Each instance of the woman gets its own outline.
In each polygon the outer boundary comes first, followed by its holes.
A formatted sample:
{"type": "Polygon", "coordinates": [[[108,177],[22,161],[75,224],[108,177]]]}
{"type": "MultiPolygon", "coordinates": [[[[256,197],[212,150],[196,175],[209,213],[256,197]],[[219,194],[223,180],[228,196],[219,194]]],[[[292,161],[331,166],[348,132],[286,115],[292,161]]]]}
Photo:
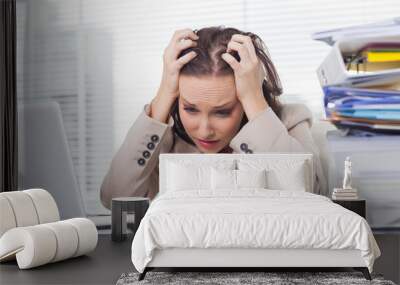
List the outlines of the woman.
{"type": "Polygon", "coordinates": [[[233,28],[209,27],[196,32],[189,29],[177,30],[163,54],[163,73],[161,83],[156,96],[144,109],[130,129],[122,145],[115,156],[101,186],[101,202],[109,209],[112,197],[125,196],[145,196],[153,199],[158,191],[158,157],[160,153],[250,153],[273,152],[312,152],[314,156],[315,173],[314,192],[321,195],[321,183],[325,183],[319,158],[319,154],[311,136],[312,114],[306,106],[301,104],[280,104],[277,98],[282,92],[278,75],[268,55],[265,45],[257,35],[243,32],[233,28]]]}

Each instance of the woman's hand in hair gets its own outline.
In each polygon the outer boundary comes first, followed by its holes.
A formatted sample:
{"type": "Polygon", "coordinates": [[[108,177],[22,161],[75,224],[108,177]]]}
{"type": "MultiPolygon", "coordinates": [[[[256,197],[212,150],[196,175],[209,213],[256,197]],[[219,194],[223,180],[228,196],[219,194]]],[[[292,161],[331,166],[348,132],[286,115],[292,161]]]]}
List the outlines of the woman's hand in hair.
{"type": "Polygon", "coordinates": [[[171,96],[176,97],[179,95],[179,90],[178,86],[180,69],[197,55],[194,51],[190,52],[179,58],[178,57],[182,50],[184,50],[188,48],[197,46],[197,41],[199,37],[194,33],[194,31],[188,28],[189,29],[184,29],[175,31],[167,47],[165,48],[163,56],[163,72],[162,79],[160,87],[163,91],[171,96]]]}
{"type": "Polygon", "coordinates": [[[169,114],[175,100],[179,95],[179,77],[180,69],[188,62],[196,56],[196,53],[192,51],[179,58],[177,58],[181,51],[190,47],[196,46],[198,37],[191,29],[176,30],[170,42],[164,51],[163,58],[163,71],[161,83],[156,96],[153,99],[151,103],[150,116],[164,123],[168,123],[169,114]]]}
{"type": "Polygon", "coordinates": [[[257,56],[252,40],[249,36],[238,34],[234,34],[227,46],[227,53],[222,54],[222,58],[231,66],[234,71],[236,90],[237,96],[242,105],[249,120],[255,117],[259,113],[263,111],[268,105],[263,95],[262,84],[265,76],[265,72],[261,61],[257,56]],[[239,53],[240,62],[235,59],[229,52],[233,50],[239,53]]]}

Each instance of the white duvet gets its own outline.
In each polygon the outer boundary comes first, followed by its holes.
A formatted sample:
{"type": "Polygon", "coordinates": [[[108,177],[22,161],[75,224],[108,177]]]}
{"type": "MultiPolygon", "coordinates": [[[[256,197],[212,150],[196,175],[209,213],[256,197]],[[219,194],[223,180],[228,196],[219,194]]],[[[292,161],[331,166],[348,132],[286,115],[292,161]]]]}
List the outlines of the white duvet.
{"type": "Polygon", "coordinates": [[[380,256],[380,252],[369,226],[365,219],[354,213],[334,203],[326,197],[306,192],[271,190],[255,188],[237,191],[212,193],[193,191],[187,191],[164,193],[153,200],[133,239],[131,256],[133,264],[138,271],[142,272],[148,263],[152,260],[154,249],[175,248],[293,248],[336,249],[359,249],[367,267],[372,272],[374,260],[380,256]]]}

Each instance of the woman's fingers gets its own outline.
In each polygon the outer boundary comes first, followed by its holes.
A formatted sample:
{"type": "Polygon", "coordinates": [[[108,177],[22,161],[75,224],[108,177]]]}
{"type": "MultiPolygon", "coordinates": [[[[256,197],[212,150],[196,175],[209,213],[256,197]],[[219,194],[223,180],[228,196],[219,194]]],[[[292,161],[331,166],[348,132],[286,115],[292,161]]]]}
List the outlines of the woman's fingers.
{"type": "Polygon", "coordinates": [[[189,39],[183,39],[178,43],[178,47],[181,49],[185,49],[188,48],[192,46],[196,46],[197,44],[197,42],[193,40],[189,39]]]}
{"type": "Polygon", "coordinates": [[[197,53],[193,51],[191,51],[178,59],[176,63],[178,68],[178,69],[182,68],[182,67],[196,56],[197,56],[197,53]]]}
{"type": "Polygon", "coordinates": [[[227,52],[231,51],[229,50],[234,50],[238,52],[240,57],[241,62],[248,62],[249,58],[249,53],[246,47],[240,43],[236,42],[231,40],[228,44],[227,47],[227,52]]]}
{"type": "Polygon", "coordinates": [[[223,53],[221,56],[231,67],[235,72],[239,69],[240,65],[240,64],[231,54],[227,53],[223,53]]]}
{"type": "Polygon", "coordinates": [[[181,51],[188,48],[192,46],[197,46],[196,40],[199,38],[191,29],[182,29],[174,32],[172,38],[167,46],[164,50],[163,57],[163,71],[162,78],[160,86],[160,90],[163,90],[163,94],[166,94],[175,98],[178,93],[179,95],[179,74],[182,67],[196,56],[196,53],[192,51],[184,55],[179,58],[177,58],[181,51]]]}
{"type": "Polygon", "coordinates": [[[193,47],[197,46],[197,42],[190,39],[184,39],[178,43],[174,49],[175,52],[173,56],[175,60],[181,51],[190,47],[193,47]]]}
{"type": "Polygon", "coordinates": [[[249,55],[252,60],[256,61],[258,58],[256,54],[255,48],[251,38],[248,36],[243,35],[239,34],[234,34],[231,39],[231,41],[234,41],[243,44],[247,49],[249,55]]]}
{"type": "Polygon", "coordinates": [[[189,39],[184,39],[186,40],[182,40],[180,43],[173,45],[169,47],[170,52],[169,54],[170,60],[171,60],[175,61],[182,50],[184,50],[188,48],[197,46],[197,42],[193,41],[189,39]]]}
{"type": "Polygon", "coordinates": [[[170,43],[170,48],[172,52],[170,53],[171,59],[172,60],[176,60],[181,51],[190,47],[198,46],[196,41],[199,37],[190,29],[182,29],[184,30],[179,30],[175,31],[175,32],[170,43]]]}
{"type": "Polygon", "coordinates": [[[183,39],[189,38],[193,40],[195,40],[199,39],[199,36],[196,35],[193,30],[192,30],[188,28],[186,29],[184,29],[175,31],[174,35],[173,36],[173,42],[177,43],[183,39]]]}
{"type": "MultiPolygon", "coordinates": [[[[259,76],[264,79],[265,75],[265,72],[262,65],[259,60],[256,54],[254,45],[250,37],[244,35],[238,34],[234,34],[231,39],[227,46],[227,54],[230,50],[234,50],[239,53],[240,63],[233,57],[230,60],[230,65],[234,64],[236,68],[243,67],[243,71],[248,70],[246,71],[255,70],[258,66],[257,72],[259,72],[259,76]]],[[[239,71],[238,69],[235,71],[239,71]]]]}
{"type": "Polygon", "coordinates": [[[169,44],[166,48],[164,54],[164,58],[166,61],[173,62],[177,60],[177,58],[181,51],[190,47],[194,47],[197,46],[197,42],[189,37],[193,37],[193,35],[197,37],[198,39],[198,37],[193,31],[189,29],[184,29],[186,30],[179,30],[175,32],[169,44]],[[188,38],[184,37],[189,36],[188,38]]]}
{"type": "Polygon", "coordinates": [[[256,54],[255,48],[253,44],[252,39],[248,36],[243,35],[239,34],[234,34],[231,39],[227,46],[227,52],[222,54],[222,58],[231,66],[235,73],[250,72],[260,78],[262,84],[266,74],[263,64],[261,64],[259,59],[256,54]],[[240,62],[234,57],[228,53],[228,51],[234,50],[238,52],[240,58],[240,62]]]}

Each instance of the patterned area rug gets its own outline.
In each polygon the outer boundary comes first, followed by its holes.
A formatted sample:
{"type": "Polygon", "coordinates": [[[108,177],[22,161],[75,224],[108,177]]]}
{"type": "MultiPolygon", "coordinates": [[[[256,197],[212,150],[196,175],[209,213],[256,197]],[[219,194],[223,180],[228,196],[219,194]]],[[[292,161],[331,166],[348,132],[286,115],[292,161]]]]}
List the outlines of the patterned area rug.
{"type": "Polygon", "coordinates": [[[238,284],[266,284],[270,285],[313,284],[341,285],[354,284],[368,284],[391,285],[396,285],[392,281],[384,280],[383,275],[372,274],[372,281],[366,280],[361,272],[163,272],[151,271],[146,274],[145,279],[138,281],[139,273],[125,273],[121,275],[116,284],[117,285],[150,284],[177,284],[181,285],[186,284],[221,284],[225,285],[238,284]]]}

